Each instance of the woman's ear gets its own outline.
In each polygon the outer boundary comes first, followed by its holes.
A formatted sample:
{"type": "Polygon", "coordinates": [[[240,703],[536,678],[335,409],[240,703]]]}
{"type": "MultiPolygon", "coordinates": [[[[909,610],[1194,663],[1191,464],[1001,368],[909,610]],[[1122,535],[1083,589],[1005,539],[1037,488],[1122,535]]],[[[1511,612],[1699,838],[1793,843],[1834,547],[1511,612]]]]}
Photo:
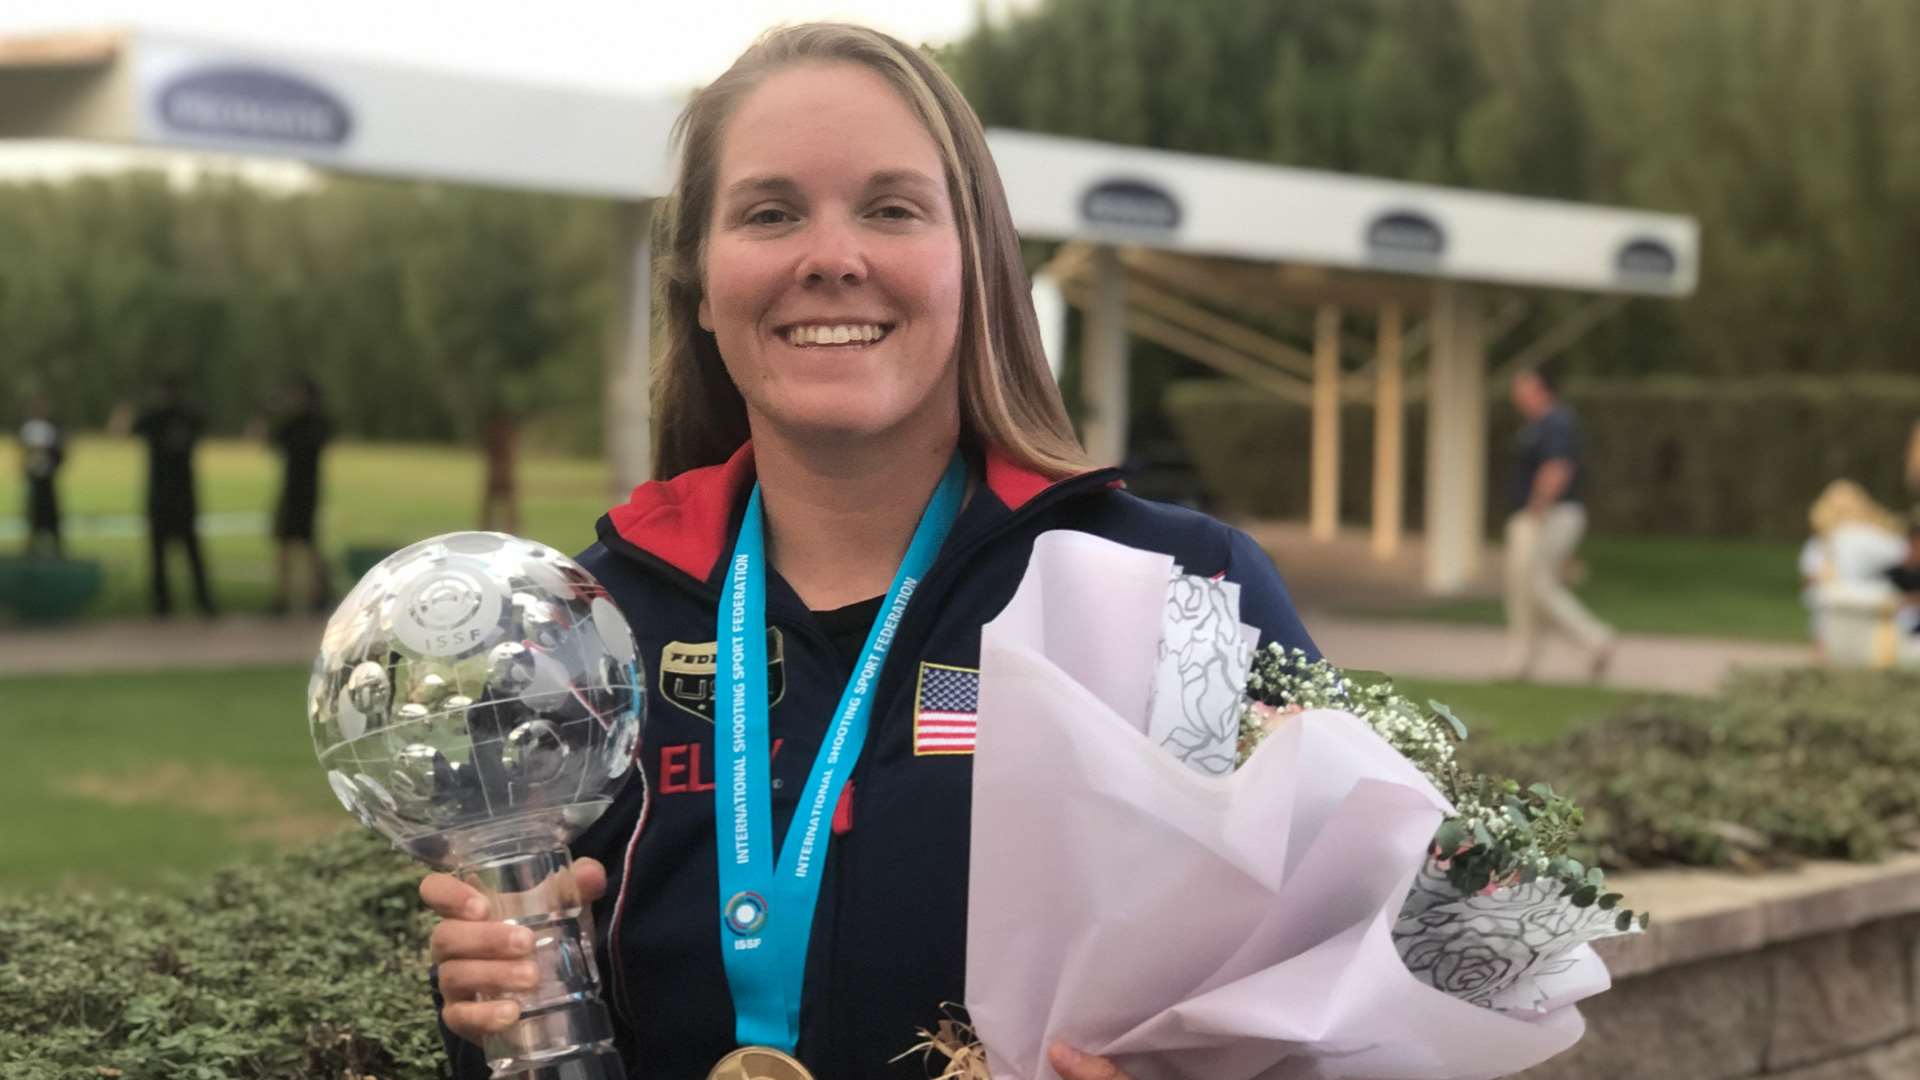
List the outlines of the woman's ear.
{"type": "Polygon", "coordinates": [[[710,302],[703,296],[697,307],[697,322],[700,327],[710,333],[714,332],[710,302]]]}

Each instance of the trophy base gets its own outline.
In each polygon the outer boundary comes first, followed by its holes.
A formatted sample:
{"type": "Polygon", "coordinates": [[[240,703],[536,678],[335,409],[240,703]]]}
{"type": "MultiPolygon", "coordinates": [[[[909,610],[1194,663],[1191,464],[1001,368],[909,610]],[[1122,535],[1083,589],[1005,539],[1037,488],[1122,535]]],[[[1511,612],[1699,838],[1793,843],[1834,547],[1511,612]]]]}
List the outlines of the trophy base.
{"type": "Polygon", "coordinates": [[[484,1045],[494,1080],[627,1080],[623,1064],[614,1044],[610,1017],[603,1003],[597,998],[583,997],[530,1012],[504,1031],[488,1037],[484,1045]]]}
{"type": "Polygon", "coordinates": [[[618,1052],[609,1044],[602,1048],[591,1048],[587,1052],[551,1061],[528,1064],[514,1071],[494,1071],[491,1080],[627,1080],[627,1075],[618,1052]]]}
{"type": "Polygon", "coordinates": [[[589,912],[578,891],[566,850],[554,850],[507,856],[462,868],[459,875],[487,897],[492,915],[532,932],[536,986],[513,996],[521,1011],[519,1019],[506,1029],[488,1036],[482,1045],[494,1080],[627,1080],[615,1043],[610,1014],[599,995],[589,912]]]}

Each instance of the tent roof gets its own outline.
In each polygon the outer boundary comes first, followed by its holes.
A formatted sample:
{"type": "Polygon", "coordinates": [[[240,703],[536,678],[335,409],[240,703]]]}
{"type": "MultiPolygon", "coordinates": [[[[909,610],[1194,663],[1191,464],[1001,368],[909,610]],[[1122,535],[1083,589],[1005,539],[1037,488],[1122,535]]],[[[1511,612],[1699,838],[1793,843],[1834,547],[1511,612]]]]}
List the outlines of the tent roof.
{"type": "MultiPolygon", "coordinates": [[[[669,136],[680,102],[241,44],[138,28],[0,38],[0,137],[60,138],[294,158],[328,169],[630,199],[664,196],[673,176],[669,136]]],[[[1529,198],[1138,148],[998,128],[988,134],[1020,231],[1031,238],[1074,239],[1339,269],[1589,291],[1681,296],[1694,289],[1698,259],[1698,224],[1683,216],[1529,198]]]]}

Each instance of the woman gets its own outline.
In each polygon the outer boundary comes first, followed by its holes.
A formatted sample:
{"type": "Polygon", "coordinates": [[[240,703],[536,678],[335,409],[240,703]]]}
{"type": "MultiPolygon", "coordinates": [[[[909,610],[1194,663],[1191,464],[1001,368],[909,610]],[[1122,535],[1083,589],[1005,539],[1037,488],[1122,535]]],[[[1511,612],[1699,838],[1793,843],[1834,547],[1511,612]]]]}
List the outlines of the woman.
{"type": "MultiPolygon", "coordinates": [[[[644,657],[659,659],[642,756],[652,804],[634,784],[576,845],[578,875],[596,903],[600,958],[628,1066],[646,1077],[701,1078],[738,1045],[782,1043],[818,1077],[924,1076],[918,1059],[889,1063],[963,998],[970,765],[965,739],[922,730],[923,713],[965,714],[977,676],[980,630],[1011,598],[1038,533],[1068,527],[1172,554],[1190,573],[1223,574],[1242,585],[1243,616],[1284,645],[1312,648],[1269,561],[1246,536],[1195,513],[1144,502],[1116,489],[1114,472],[1088,470],[1045,363],[1007,204],[979,123],[949,80],[919,53],[877,32],[812,24],[770,33],[690,105],[679,129],[683,160],[664,252],[668,350],[657,386],[660,476],[599,522],[599,540],[581,559],[630,615],[644,657]],[[783,923],[792,881],[738,890],[740,863],[719,864],[715,823],[737,791],[735,766],[771,800],[766,836],[785,836],[806,792],[818,787],[831,828],[811,834],[817,892],[783,923]],[[839,744],[841,707],[856,697],[869,703],[870,735],[849,754],[849,782],[814,785],[821,748],[839,744]],[[764,916],[801,963],[770,972],[739,961],[764,916]],[[750,590],[741,557],[764,575],[766,632],[717,620],[750,590]],[[768,761],[734,746],[738,702],[765,701],[768,761]],[[719,664],[736,641],[765,650],[738,666],[719,664]],[[749,539],[763,526],[764,560],[749,539]]],[[[525,985],[510,927],[468,914],[476,895],[448,875],[429,876],[422,897],[445,918],[433,937],[446,1028],[470,1041],[512,1023],[513,1005],[477,1000],[525,985]]],[[[1052,1060],[1068,1080],[1119,1076],[1111,1063],[1058,1046],[1052,1060]]],[[[473,1046],[448,1040],[464,1077],[483,1070],[473,1046]]],[[[727,855],[748,840],[730,818],[727,855]]]]}

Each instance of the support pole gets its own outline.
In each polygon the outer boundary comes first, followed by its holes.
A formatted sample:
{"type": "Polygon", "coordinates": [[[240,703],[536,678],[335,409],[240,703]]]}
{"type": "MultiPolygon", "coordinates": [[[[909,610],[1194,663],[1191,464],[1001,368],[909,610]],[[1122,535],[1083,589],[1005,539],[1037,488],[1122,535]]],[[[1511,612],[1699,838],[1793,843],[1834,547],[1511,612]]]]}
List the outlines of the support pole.
{"type": "Polygon", "coordinates": [[[650,387],[652,348],[652,281],[651,222],[653,201],[625,202],[618,207],[615,240],[615,310],[612,315],[604,369],[605,388],[604,439],[615,501],[624,501],[633,487],[650,478],[652,467],[652,437],[650,387]]]}
{"type": "Polygon", "coordinates": [[[1031,294],[1040,333],[1043,350],[1056,383],[1060,380],[1066,355],[1068,304],[1058,279],[1048,270],[1043,268],[1032,277],[1031,294]]]}
{"type": "Polygon", "coordinates": [[[1430,593],[1454,596],[1466,590],[1479,566],[1485,517],[1486,421],[1486,365],[1480,313],[1465,288],[1446,282],[1436,284],[1429,384],[1425,508],[1426,581],[1430,593]]]}
{"type": "Polygon", "coordinates": [[[1126,455],[1129,396],[1125,277],[1115,250],[1102,246],[1092,254],[1094,294],[1084,337],[1081,375],[1085,448],[1096,466],[1121,465],[1126,455]]]}
{"type": "Polygon", "coordinates": [[[1310,535],[1315,541],[1332,541],[1338,532],[1341,464],[1340,459],[1340,309],[1331,305],[1322,305],[1317,309],[1314,354],[1310,507],[1310,535]]]}
{"type": "Polygon", "coordinates": [[[1372,555],[1383,562],[1398,555],[1403,534],[1405,413],[1403,377],[1403,312],[1397,303],[1388,302],[1379,311],[1376,347],[1376,381],[1374,431],[1372,555]]]}
{"type": "Polygon", "coordinates": [[[1486,348],[1489,306],[1470,291],[1465,289],[1456,319],[1460,365],[1459,406],[1461,417],[1461,445],[1459,464],[1462,500],[1460,589],[1466,589],[1480,572],[1487,530],[1488,424],[1488,361],[1486,348]]]}

